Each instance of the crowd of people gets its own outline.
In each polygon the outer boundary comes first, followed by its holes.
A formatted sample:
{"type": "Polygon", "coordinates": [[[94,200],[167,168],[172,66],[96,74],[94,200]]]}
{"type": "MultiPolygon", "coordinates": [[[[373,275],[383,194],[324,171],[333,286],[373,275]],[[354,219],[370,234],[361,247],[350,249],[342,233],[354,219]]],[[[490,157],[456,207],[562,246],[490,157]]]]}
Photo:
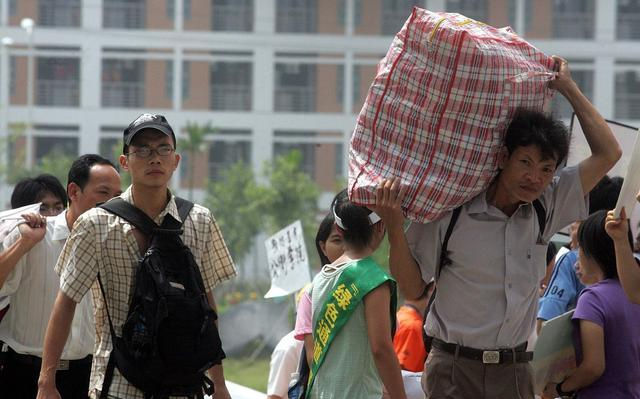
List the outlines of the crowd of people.
{"type": "MultiPolygon", "coordinates": [[[[640,266],[634,255],[627,214],[615,217],[612,210],[623,182],[605,176],[621,156],[621,150],[606,122],[573,81],[566,61],[557,57],[558,75],[550,85],[572,104],[592,153],[576,166],[561,167],[569,151],[569,135],[563,123],[543,113],[520,109],[508,127],[498,162],[500,172],[486,190],[433,223],[406,223],[402,205],[406,188],[396,176],[379,182],[374,206],[365,207],[352,201],[346,189],[337,194],[318,230],[315,243],[322,266],[310,285],[300,292],[295,327],[274,350],[268,397],[274,399],[292,397],[323,398],[533,398],[537,393],[546,397],[611,398],[640,398],[640,266]],[[534,392],[529,339],[547,321],[572,309],[577,367],[561,381],[550,381],[543,392],[534,392]],[[550,238],[571,223],[573,234],[569,252],[547,259],[550,238]],[[385,238],[389,244],[388,270],[371,258],[385,238]]],[[[77,158],[69,170],[66,189],[49,174],[27,179],[17,184],[11,199],[12,208],[41,203],[39,212],[24,213],[22,222],[4,238],[0,255],[0,296],[11,303],[0,324],[0,395],[13,398],[137,398],[202,397],[229,398],[222,366],[224,354],[218,334],[213,291],[217,284],[237,274],[219,228],[209,209],[173,196],[168,185],[179,163],[174,130],[162,115],[142,114],[124,130],[120,169],[131,175],[131,186],[121,193],[118,169],[109,161],[93,153],[77,158]]]]}
{"type": "MultiPolygon", "coordinates": [[[[297,389],[292,397],[333,398],[528,398],[541,397],[616,398],[640,398],[640,300],[640,264],[635,257],[626,213],[614,218],[613,212],[623,180],[605,176],[621,157],[621,150],[609,126],[572,80],[567,61],[555,56],[559,73],[550,85],[572,104],[592,153],[576,166],[562,166],[568,154],[570,138],[566,127],[553,117],[539,112],[520,110],[508,126],[499,162],[499,173],[487,190],[432,223],[407,223],[401,206],[406,188],[397,177],[381,181],[376,192],[376,204],[367,208],[350,203],[345,191],[337,194],[316,240],[323,265],[299,303],[293,338],[304,341],[309,379],[302,397],[297,389]],[[545,322],[574,308],[573,319],[577,368],[560,381],[550,381],[543,392],[534,392],[531,339],[545,322]],[[382,274],[373,285],[368,283],[381,269],[370,257],[386,233],[389,244],[389,275],[382,274]],[[558,231],[571,225],[571,245],[556,258],[549,241],[558,231]],[[342,253],[336,248],[332,258],[323,257],[329,231],[342,238],[342,253]],[[330,310],[351,283],[350,308],[333,314],[330,310]],[[396,314],[386,315],[388,307],[397,291],[406,299],[396,314]],[[422,390],[409,392],[415,378],[401,378],[419,374],[422,390]],[[359,286],[376,286],[368,292],[359,286]]],[[[277,388],[275,371],[282,367],[274,353],[268,395],[270,399],[289,398],[287,389],[277,388]]],[[[299,385],[300,372],[296,372],[291,386],[299,385]]]]}

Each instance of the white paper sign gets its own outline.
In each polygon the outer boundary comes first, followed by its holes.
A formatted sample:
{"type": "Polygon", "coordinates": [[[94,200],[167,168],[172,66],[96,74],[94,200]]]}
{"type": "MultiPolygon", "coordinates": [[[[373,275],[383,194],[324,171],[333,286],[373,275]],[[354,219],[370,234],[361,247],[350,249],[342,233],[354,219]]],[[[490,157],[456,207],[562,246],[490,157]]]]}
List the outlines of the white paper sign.
{"type": "Polygon", "coordinates": [[[626,212],[626,216],[630,217],[637,201],[636,196],[640,188],[640,141],[637,137],[636,139],[630,161],[628,165],[624,181],[618,199],[614,213],[615,217],[620,217],[621,210],[624,206],[626,212]]]}
{"type": "Polygon", "coordinates": [[[8,210],[0,212],[0,242],[3,242],[5,238],[17,225],[22,223],[25,220],[20,216],[27,213],[39,213],[41,203],[37,203],[22,207],[8,210]]]}
{"type": "Polygon", "coordinates": [[[280,231],[266,240],[265,243],[270,276],[271,276],[271,288],[264,297],[269,298],[287,295],[297,291],[310,282],[309,264],[301,222],[298,220],[280,231]]]}

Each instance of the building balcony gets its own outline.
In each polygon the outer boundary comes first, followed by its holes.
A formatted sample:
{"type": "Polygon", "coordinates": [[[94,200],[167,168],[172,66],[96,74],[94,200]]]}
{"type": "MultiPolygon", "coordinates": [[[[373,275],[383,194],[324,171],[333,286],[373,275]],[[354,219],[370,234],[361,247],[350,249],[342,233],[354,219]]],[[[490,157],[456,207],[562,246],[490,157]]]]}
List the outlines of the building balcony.
{"type": "Polygon", "coordinates": [[[640,119],[640,93],[636,92],[632,93],[626,93],[618,91],[615,97],[615,117],[619,119],[633,119],[635,120],[640,119]]]}
{"type": "Polygon", "coordinates": [[[102,82],[102,105],[106,107],[140,108],[144,106],[144,82],[102,82]]]}
{"type": "Polygon", "coordinates": [[[565,12],[555,11],[553,15],[553,39],[594,39],[595,24],[594,15],[592,12],[565,12]]]}
{"type": "Polygon", "coordinates": [[[298,87],[291,86],[287,87],[277,87],[275,91],[275,111],[288,112],[314,112],[315,108],[315,90],[311,87],[298,87]]]}
{"type": "Polygon", "coordinates": [[[227,85],[216,84],[211,86],[210,91],[210,102],[212,110],[237,111],[247,111],[251,110],[251,86],[227,85]]]}
{"type": "Polygon", "coordinates": [[[144,1],[132,2],[117,0],[109,0],[104,2],[103,17],[103,27],[106,28],[133,29],[145,29],[146,9],[144,1]]]}
{"type": "Polygon", "coordinates": [[[253,7],[249,4],[238,3],[233,5],[215,5],[212,14],[212,30],[217,31],[240,31],[249,32],[253,30],[253,7]]]}
{"type": "Polygon", "coordinates": [[[39,3],[38,24],[42,26],[57,27],[79,27],[81,24],[81,16],[82,12],[81,5],[79,0],[74,1],[54,0],[40,0],[39,3]]]}
{"type": "Polygon", "coordinates": [[[625,13],[618,13],[617,34],[617,38],[620,39],[632,40],[636,40],[640,39],[640,12],[629,12],[625,13]]]}
{"type": "Polygon", "coordinates": [[[74,80],[48,80],[38,79],[36,85],[36,104],[42,106],[79,107],[80,89],[79,82],[74,80]]]}

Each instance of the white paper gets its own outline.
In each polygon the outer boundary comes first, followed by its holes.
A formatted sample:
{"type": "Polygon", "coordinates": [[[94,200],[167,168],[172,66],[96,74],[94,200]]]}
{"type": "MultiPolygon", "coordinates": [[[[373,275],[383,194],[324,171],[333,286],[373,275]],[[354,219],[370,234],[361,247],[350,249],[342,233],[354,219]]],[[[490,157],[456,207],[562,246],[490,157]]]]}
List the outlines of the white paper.
{"type": "Polygon", "coordinates": [[[4,211],[0,212],[0,242],[3,242],[5,237],[18,225],[24,222],[24,220],[21,215],[29,213],[39,213],[41,203],[37,203],[17,208],[4,211]]]}
{"type": "Polygon", "coordinates": [[[615,217],[619,219],[622,208],[625,208],[626,217],[630,217],[637,201],[636,196],[640,188],[640,140],[636,137],[635,142],[622,187],[614,212],[615,217]]]}
{"type": "Polygon", "coordinates": [[[298,220],[280,231],[266,240],[265,242],[269,271],[271,278],[271,287],[264,297],[269,298],[288,295],[295,292],[303,287],[310,282],[309,264],[301,222],[298,220]]]}
{"type": "Polygon", "coordinates": [[[544,323],[536,342],[533,359],[531,365],[533,369],[535,385],[534,388],[536,394],[540,394],[549,382],[560,382],[576,367],[575,352],[572,338],[573,326],[571,320],[574,311],[572,310],[544,323]]]}

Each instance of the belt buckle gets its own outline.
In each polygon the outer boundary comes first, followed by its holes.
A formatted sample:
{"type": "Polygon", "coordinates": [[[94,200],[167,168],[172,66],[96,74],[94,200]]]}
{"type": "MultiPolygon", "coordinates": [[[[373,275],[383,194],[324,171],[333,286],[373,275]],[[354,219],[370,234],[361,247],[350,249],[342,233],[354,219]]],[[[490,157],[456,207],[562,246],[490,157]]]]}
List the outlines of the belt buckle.
{"type": "Polygon", "coordinates": [[[69,370],[69,365],[70,361],[68,360],[59,360],[57,370],[60,371],[64,371],[69,370]]]}
{"type": "Polygon", "coordinates": [[[499,364],[500,362],[500,355],[499,351],[483,351],[482,358],[483,363],[486,364],[499,364]]]}

